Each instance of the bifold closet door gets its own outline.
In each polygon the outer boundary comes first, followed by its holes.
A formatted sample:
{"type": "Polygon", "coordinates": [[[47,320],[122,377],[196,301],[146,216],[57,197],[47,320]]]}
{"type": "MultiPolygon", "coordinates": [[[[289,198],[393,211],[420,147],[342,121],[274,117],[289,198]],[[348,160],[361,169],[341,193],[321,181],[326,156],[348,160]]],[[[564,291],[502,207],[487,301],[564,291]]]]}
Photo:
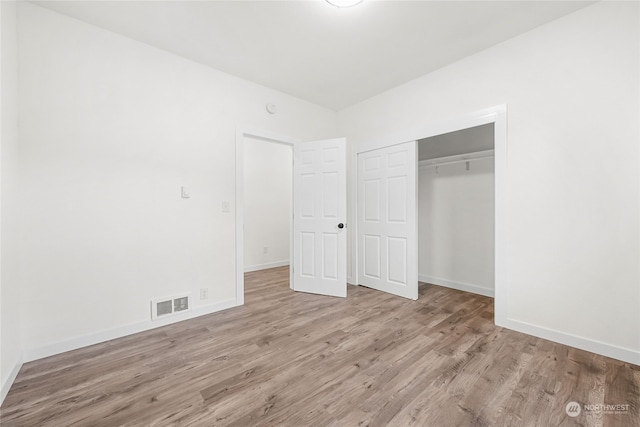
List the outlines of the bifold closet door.
{"type": "Polygon", "coordinates": [[[418,298],[418,263],[417,188],[417,143],[414,141],[358,154],[358,262],[359,284],[414,300],[418,298]]]}

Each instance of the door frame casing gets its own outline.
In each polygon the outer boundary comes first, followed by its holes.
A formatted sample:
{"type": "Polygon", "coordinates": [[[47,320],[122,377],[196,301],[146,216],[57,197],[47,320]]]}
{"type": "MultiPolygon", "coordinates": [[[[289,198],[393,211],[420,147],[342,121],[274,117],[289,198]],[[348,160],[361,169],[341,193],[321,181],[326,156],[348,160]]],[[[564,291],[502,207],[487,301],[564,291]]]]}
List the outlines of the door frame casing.
{"type": "MultiPolygon", "coordinates": [[[[495,206],[495,278],[494,295],[495,325],[504,326],[508,323],[507,311],[508,295],[507,232],[508,228],[507,203],[508,186],[507,175],[507,104],[502,104],[468,114],[408,129],[404,129],[356,144],[352,152],[350,163],[351,174],[350,187],[357,196],[358,188],[358,155],[368,151],[400,144],[490,123],[494,123],[495,206]]],[[[359,284],[358,260],[359,256],[357,221],[358,215],[358,205],[356,196],[353,210],[350,214],[350,222],[355,225],[352,229],[352,233],[349,237],[353,243],[352,254],[350,261],[352,283],[359,284]]]]}
{"type": "MultiPolygon", "coordinates": [[[[236,306],[244,305],[244,139],[249,137],[261,140],[270,143],[275,143],[290,146],[292,150],[292,163],[293,161],[293,146],[301,141],[295,138],[268,131],[246,126],[236,128],[236,137],[235,141],[236,149],[235,164],[236,168],[235,215],[236,249],[236,306]]],[[[289,261],[291,266],[293,260],[293,228],[293,221],[291,221],[290,228],[290,240],[289,261]]],[[[293,287],[293,274],[290,268],[290,287],[293,287]]],[[[293,173],[291,178],[293,181],[293,173]]]]}

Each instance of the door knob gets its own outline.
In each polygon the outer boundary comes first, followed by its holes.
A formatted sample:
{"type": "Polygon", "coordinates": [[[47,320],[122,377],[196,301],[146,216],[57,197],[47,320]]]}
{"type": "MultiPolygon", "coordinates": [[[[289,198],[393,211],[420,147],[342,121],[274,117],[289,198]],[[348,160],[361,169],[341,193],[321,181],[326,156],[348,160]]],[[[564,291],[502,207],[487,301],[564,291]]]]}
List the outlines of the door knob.
{"type": "Polygon", "coordinates": [[[343,229],[345,227],[343,223],[339,223],[338,226],[339,229],[343,229]]]}

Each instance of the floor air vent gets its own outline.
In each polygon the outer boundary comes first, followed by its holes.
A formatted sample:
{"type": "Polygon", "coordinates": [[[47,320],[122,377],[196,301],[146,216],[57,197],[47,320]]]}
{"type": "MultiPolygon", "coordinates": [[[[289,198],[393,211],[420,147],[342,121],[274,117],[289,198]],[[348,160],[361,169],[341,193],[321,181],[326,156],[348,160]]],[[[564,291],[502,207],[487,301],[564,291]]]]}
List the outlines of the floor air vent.
{"type": "Polygon", "coordinates": [[[152,312],[151,314],[152,320],[168,316],[189,310],[191,306],[190,299],[191,301],[190,295],[183,295],[179,296],[152,300],[151,305],[152,312]]]}

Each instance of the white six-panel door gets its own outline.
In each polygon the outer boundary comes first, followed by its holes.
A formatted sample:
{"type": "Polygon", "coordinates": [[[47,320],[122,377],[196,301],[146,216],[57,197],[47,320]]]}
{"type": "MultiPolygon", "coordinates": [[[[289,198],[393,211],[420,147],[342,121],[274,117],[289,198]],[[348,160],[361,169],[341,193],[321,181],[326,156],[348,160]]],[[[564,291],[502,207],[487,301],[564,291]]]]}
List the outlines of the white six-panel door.
{"type": "Polygon", "coordinates": [[[293,290],[335,296],[346,297],[346,139],[339,139],[294,144],[293,215],[293,290]]]}
{"type": "Polygon", "coordinates": [[[418,236],[417,217],[417,143],[414,141],[358,154],[358,262],[359,284],[415,300],[418,296],[418,277],[417,240],[418,236]]]}

